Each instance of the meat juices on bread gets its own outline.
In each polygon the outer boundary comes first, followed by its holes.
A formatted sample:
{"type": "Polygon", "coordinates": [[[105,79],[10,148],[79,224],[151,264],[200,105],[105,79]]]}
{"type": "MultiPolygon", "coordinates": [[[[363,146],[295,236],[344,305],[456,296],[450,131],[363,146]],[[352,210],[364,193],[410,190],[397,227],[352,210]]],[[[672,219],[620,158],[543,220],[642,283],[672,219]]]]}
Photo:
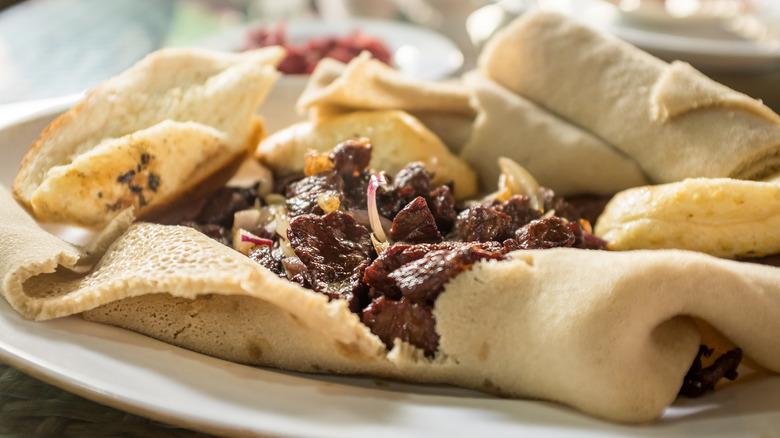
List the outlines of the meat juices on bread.
{"type": "Polygon", "coordinates": [[[265,98],[279,74],[274,67],[284,55],[282,48],[272,47],[238,54],[213,52],[191,49],[166,49],[153,53],[122,74],[108,80],[89,93],[81,102],[50,124],[32,145],[23,162],[13,186],[13,194],[39,221],[68,223],[89,228],[102,228],[122,210],[133,207],[140,218],[152,216],[180,198],[198,194],[222,185],[256,144],[262,134],[262,124],[255,116],[256,109],[265,98]]]}

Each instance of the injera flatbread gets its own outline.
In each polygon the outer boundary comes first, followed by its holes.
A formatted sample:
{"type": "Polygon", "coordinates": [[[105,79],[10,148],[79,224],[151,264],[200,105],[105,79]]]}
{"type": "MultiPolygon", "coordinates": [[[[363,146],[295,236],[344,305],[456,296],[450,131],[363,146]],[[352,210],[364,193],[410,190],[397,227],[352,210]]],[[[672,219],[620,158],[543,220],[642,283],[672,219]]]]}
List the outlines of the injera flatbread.
{"type": "Polygon", "coordinates": [[[472,128],[472,135],[460,152],[460,157],[473,166],[479,176],[482,187],[494,187],[501,171],[497,164],[498,157],[507,157],[521,165],[543,186],[562,196],[585,193],[609,195],[628,188],[646,185],[648,181],[639,166],[633,160],[598,137],[564,120],[529,100],[507,89],[478,72],[472,72],[464,76],[464,83],[472,93],[472,103],[479,111],[472,128]]]}
{"type": "Polygon", "coordinates": [[[499,83],[603,139],[636,161],[653,183],[673,182],[689,177],[728,177],[744,179],[758,179],[775,173],[780,167],[780,117],[759,101],[714,82],[688,65],[680,62],[669,64],[611,36],[600,33],[560,14],[536,11],[525,14],[500,31],[486,46],[478,61],[480,70],[499,83]]]}

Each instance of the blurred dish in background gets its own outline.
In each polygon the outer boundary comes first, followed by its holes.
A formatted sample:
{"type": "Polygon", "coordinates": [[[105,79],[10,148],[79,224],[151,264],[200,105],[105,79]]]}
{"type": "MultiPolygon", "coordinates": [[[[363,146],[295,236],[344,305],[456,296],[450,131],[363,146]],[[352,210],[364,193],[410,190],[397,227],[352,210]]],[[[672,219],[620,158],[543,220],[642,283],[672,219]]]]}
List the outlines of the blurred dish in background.
{"type": "MultiPolygon", "coordinates": [[[[310,40],[333,37],[340,38],[358,32],[383,42],[389,48],[393,66],[406,75],[418,78],[435,80],[450,76],[460,68],[463,63],[463,55],[459,48],[449,39],[431,30],[409,24],[386,20],[362,19],[330,20],[306,19],[290,19],[285,22],[287,43],[297,45],[305,44],[310,40]]],[[[264,26],[274,28],[278,23],[260,21],[221,31],[195,43],[196,46],[220,50],[238,51],[243,49],[248,34],[264,26]]]]}
{"type": "Polygon", "coordinates": [[[764,71],[780,68],[780,2],[768,2],[764,4],[740,2],[744,7],[739,7],[731,0],[710,0],[710,6],[704,6],[707,0],[678,0],[676,9],[670,7],[671,2],[639,0],[539,0],[539,7],[558,11],[602,29],[641,48],[646,51],[668,61],[678,59],[688,62],[704,72],[749,71],[764,71]],[[658,3],[668,3],[662,10],[658,3]],[[627,7],[629,3],[637,6],[633,8],[627,7]],[[733,5],[727,9],[726,2],[733,5]],[[677,15],[670,13],[677,9],[677,15]]]}
{"type": "Polygon", "coordinates": [[[248,30],[242,51],[276,45],[284,46],[288,54],[277,67],[280,72],[287,74],[311,74],[319,61],[326,57],[335,59],[343,63],[347,63],[364,51],[369,51],[374,58],[388,65],[393,63],[391,51],[383,41],[356,29],[343,36],[331,35],[314,37],[300,43],[294,44],[288,40],[286,22],[282,22],[274,26],[263,25],[248,30]]]}
{"type": "Polygon", "coordinates": [[[764,72],[780,69],[780,2],[774,1],[763,2],[742,0],[680,0],[676,2],[676,16],[668,11],[672,1],[654,0],[542,0],[533,1],[513,0],[500,0],[473,13],[467,21],[467,27],[474,43],[480,44],[518,15],[533,7],[557,11],[619,37],[664,60],[682,60],[707,73],[733,73],[764,72]],[[693,9],[697,4],[701,8],[693,9]]]}
{"type": "Polygon", "coordinates": [[[617,6],[625,17],[650,24],[689,24],[699,22],[708,22],[731,18],[740,15],[757,13],[765,6],[766,0],[604,0],[617,6]]]}

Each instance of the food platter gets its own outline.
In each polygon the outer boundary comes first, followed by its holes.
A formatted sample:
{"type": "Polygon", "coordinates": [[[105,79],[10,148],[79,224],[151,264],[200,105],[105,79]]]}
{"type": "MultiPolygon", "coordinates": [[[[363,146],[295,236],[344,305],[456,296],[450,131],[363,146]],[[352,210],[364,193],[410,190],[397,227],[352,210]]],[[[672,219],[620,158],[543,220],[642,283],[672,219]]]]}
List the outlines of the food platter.
{"type": "MultiPolygon", "coordinates": [[[[423,79],[439,79],[449,76],[463,65],[463,55],[453,41],[434,31],[410,24],[393,21],[372,19],[325,20],[313,19],[292,19],[284,22],[290,43],[300,43],[312,38],[328,36],[342,36],[357,29],[386,43],[393,54],[393,62],[396,68],[406,75],[423,79]]],[[[219,50],[235,51],[241,49],[245,36],[249,30],[262,26],[274,27],[279,24],[258,21],[217,32],[194,43],[195,46],[219,50]]]]}
{"type": "MultiPolygon", "coordinates": [[[[243,366],[184,350],[128,331],[92,323],[73,317],[44,322],[26,321],[0,299],[0,359],[36,377],[96,401],[176,425],[221,435],[363,436],[376,433],[415,436],[468,436],[487,434],[494,436],[516,436],[522,433],[545,437],[582,436],[770,436],[780,429],[780,377],[764,378],[725,388],[701,399],[677,401],[655,425],[627,426],[605,422],[552,403],[502,399],[458,388],[404,384],[357,377],[316,376],[243,366]]],[[[33,112],[0,130],[0,145],[4,159],[0,165],[0,184],[8,187],[28,146],[51,119],[74,102],[70,101],[33,112]]],[[[282,93],[273,93],[260,111],[269,115],[291,103],[282,93]]],[[[53,230],[68,240],[84,239],[84,235],[69,229],[53,230]]],[[[269,119],[269,124],[283,124],[284,120],[269,119]]]]}

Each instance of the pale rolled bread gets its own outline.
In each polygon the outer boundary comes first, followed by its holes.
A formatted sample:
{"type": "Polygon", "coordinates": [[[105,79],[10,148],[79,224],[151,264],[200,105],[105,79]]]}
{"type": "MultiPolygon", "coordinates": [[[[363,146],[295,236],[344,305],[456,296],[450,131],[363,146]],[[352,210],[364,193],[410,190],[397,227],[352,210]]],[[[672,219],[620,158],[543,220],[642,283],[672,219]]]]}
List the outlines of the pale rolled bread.
{"type": "Polygon", "coordinates": [[[303,371],[377,375],[411,381],[455,384],[503,395],[556,401],[600,417],[623,422],[645,422],[657,418],[673,402],[702,340],[691,314],[712,325],[760,365],[776,373],[780,367],[780,273],[776,268],[725,260],[694,252],[671,250],[615,252],[562,249],[515,252],[508,261],[479,263],[450,281],[435,304],[436,329],[442,338],[437,356],[429,360],[411,346],[399,342],[389,353],[342,301],[334,301],[281,278],[237,252],[189,228],[137,223],[120,235],[125,223],[115,224],[89,248],[109,248],[87,256],[87,250],[67,244],[40,229],[4,191],[0,190],[0,267],[3,295],[23,317],[42,320],[81,313],[87,319],[117,325],[190,349],[237,362],[303,371]]]}
{"type": "Polygon", "coordinates": [[[273,47],[238,54],[189,49],[165,49],[151,54],[128,70],[98,86],[74,107],[53,121],[33,144],[24,159],[13,186],[14,195],[38,220],[69,223],[90,228],[102,228],[123,209],[134,208],[139,217],[151,216],[178,199],[207,191],[222,184],[256,144],[262,132],[262,125],[255,115],[256,109],[266,96],[279,74],[274,67],[284,55],[283,48],[273,47]]]}
{"type": "Polygon", "coordinates": [[[379,110],[375,111],[358,111],[324,117],[314,121],[301,122],[276,132],[263,139],[257,147],[255,157],[278,175],[288,175],[304,172],[304,155],[310,150],[322,153],[330,150],[337,144],[354,137],[365,137],[369,139],[373,149],[370,167],[394,175],[410,162],[421,161],[434,175],[433,183],[441,184],[454,180],[454,195],[460,199],[474,196],[478,189],[477,176],[467,163],[452,153],[435,134],[430,131],[416,118],[405,112],[397,110],[379,110]]]}
{"type": "Polygon", "coordinates": [[[304,112],[314,109],[327,113],[334,113],[365,109],[402,109],[410,112],[443,111],[473,116],[475,112],[470,105],[468,91],[454,81],[430,81],[405,76],[397,70],[371,57],[369,52],[364,52],[346,64],[327,58],[318,63],[307,85],[296,104],[298,111],[304,112]]]}
{"type": "Polygon", "coordinates": [[[457,80],[438,82],[407,78],[399,72],[364,55],[345,64],[327,58],[319,63],[297,103],[300,112],[307,112],[312,122],[337,114],[370,110],[402,110],[416,117],[453,152],[473,166],[483,189],[494,186],[501,172],[496,162],[501,156],[512,158],[534,174],[541,184],[562,195],[589,193],[594,194],[612,194],[624,189],[649,183],[643,172],[632,159],[597,136],[567,121],[529,100],[496,83],[478,72],[470,72],[457,80]]]}
{"type": "Polygon", "coordinates": [[[617,250],[674,248],[694,250],[725,258],[758,257],[780,253],[780,235],[777,231],[780,227],[780,184],[722,178],[694,178],[675,183],[634,188],[618,193],[610,200],[595,226],[595,234],[609,242],[610,249],[617,250]]]}
{"type": "Polygon", "coordinates": [[[540,184],[563,196],[582,193],[609,195],[628,188],[648,184],[648,180],[638,165],[633,160],[598,137],[564,120],[527,99],[512,92],[478,72],[472,72],[464,76],[463,81],[472,94],[472,104],[479,112],[473,124],[471,137],[458,155],[475,168],[479,176],[482,187],[493,187],[498,179],[500,172],[497,162],[499,157],[509,157],[529,171],[540,184]]]}
{"type": "Polygon", "coordinates": [[[759,101],[714,82],[688,65],[680,62],[666,63],[620,40],[595,31],[560,14],[538,11],[525,14],[506,27],[487,44],[478,61],[479,69],[497,82],[602,138],[637,162],[653,183],[675,182],[688,177],[728,177],[744,179],[758,179],[774,173],[780,168],[780,117],[759,101]]]}

